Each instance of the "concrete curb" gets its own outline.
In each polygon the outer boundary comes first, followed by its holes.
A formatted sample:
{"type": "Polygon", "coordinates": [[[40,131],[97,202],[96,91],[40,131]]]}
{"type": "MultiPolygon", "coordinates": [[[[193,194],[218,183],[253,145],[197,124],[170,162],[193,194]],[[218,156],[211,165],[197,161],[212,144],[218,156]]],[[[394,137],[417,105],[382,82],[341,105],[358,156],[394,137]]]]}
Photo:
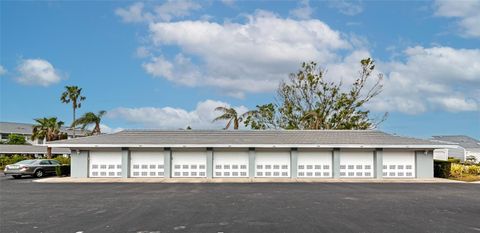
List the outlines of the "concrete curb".
{"type": "Polygon", "coordinates": [[[289,179],[250,178],[215,178],[211,179],[205,178],[82,178],[60,177],[52,177],[50,178],[46,178],[34,180],[33,182],[44,183],[467,183],[467,182],[452,180],[438,178],[430,179],[295,179],[287,178],[289,179]]]}

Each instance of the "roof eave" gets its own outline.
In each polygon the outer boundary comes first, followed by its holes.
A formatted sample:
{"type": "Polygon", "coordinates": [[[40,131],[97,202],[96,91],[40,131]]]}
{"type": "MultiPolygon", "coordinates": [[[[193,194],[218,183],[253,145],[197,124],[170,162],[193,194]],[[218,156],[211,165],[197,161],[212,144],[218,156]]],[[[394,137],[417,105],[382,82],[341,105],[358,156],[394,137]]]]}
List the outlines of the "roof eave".
{"type": "Polygon", "coordinates": [[[357,149],[369,148],[372,149],[378,148],[393,149],[433,149],[456,148],[458,146],[450,145],[409,145],[381,144],[49,144],[50,147],[73,148],[147,148],[205,148],[209,147],[216,148],[334,148],[357,149]]]}

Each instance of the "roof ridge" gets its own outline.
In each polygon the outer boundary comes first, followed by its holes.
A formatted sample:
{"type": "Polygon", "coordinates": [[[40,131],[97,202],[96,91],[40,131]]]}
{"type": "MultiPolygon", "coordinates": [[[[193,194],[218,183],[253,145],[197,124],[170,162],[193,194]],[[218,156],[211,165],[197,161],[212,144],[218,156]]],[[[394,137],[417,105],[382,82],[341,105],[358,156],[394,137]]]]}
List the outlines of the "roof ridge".
{"type": "Polygon", "coordinates": [[[277,129],[267,130],[245,129],[234,130],[212,129],[195,129],[191,130],[181,129],[172,130],[166,129],[125,129],[121,131],[118,132],[307,132],[330,131],[340,131],[345,132],[349,131],[356,132],[362,131],[360,132],[381,132],[385,133],[385,132],[378,130],[366,129],[368,130],[356,129],[326,129],[314,130],[310,129],[304,130],[293,130],[277,129]]]}

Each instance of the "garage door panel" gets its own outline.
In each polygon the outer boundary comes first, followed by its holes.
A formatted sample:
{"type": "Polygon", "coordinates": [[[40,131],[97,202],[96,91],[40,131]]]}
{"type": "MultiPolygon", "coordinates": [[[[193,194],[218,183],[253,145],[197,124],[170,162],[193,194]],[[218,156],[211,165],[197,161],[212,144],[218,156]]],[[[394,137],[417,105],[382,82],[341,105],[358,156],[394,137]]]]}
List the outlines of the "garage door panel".
{"type": "Polygon", "coordinates": [[[214,177],[248,177],[248,172],[249,156],[248,151],[214,151],[214,157],[213,155],[214,163],[214,177]]]}
{"type": "Polygon", "coordinates": [[[332,151],[299,151],[297,161],[297,177],[302,178],[311,178],[328,177],[332,177],[332,151]]]}
{"type": "Polygon", "coordinates": [[[369,151],[341,151],[340,156],[340,177],[351,178],[369,178],[373,177],[374,160],[373,159],[373,152],[369,151]]]}
{"type": "Polygon", "coordinates": [[[388,178],[415,178],[415,156],[414,152],[404,151],[384,151],[383,156],[383,177],[388,178]]]}
{"type": "Polygon", "coordinates": [[[131,151],[130,157],[131,159],[130,163],[131,169],[131,177],[164,177],[164,157],[163,152],[135,151],[131,151]]]}
{"type": "Polygon", "coordinates": [[[260,151],[256,153],[255,164],[255,177],[290,177],[290,151],[260,151]]]}
{"type": "Polygon", "coordinates": [[[173,170],[172,177],[206,177],[206,151],[174,151],[172,157],[172,166],[173,170]]]}
{"type": "Polygon", "coordinates": [[[89,177],[122,177],[122,165],[121,152],[117,151],[91,151],[89,155],[89,167],[90,172],[89,177]]]}

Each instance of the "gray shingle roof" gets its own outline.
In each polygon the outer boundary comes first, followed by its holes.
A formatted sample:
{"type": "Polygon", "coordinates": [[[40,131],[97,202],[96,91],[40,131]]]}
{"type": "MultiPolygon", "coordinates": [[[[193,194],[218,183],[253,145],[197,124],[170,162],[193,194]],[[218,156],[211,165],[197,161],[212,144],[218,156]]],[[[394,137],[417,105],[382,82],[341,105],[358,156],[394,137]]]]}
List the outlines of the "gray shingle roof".
{"type": "MultiPolygon", "coordinates": [[[[6,122],[0,122],[0,133],[10,134],[14,134],[31,135],[34,126],[35,125],[26,123],[6,122]]],[[[73,130],[65,128],[62,128],[61,132],[67,132],[69,136],[70,135],[73,135],[73,130]]],[[[76,135],[81,136],[85,135],[85,131],[80,130],[76,129],[76,135]]]]}
{"type": "Polygon", "coordinates": [[[437,145],[440,143],[426,140],[397,136],[378,131],[368,130],[270,130],[258,131],[248,130],[228,131],[224,130],[218,131],[187,130],[169,131],[147,130],[127,130],[116,133],[66,140],[49,142],[51,146],[60,145],[67,145],[70,147],[75,147],[75,145],[96,145],[100,146],[110,144],[122,146],[133,145],[168,145],[172,146],[179,145],[287,145],[384,145],[437,145]]]}
{"type": "MultiPolygon", "coordinates": [[[[22,145],[10,145],[0,144],[0,154],[46,154],[47,152],[47,146],[42,146],[22,145]]],[[[52,148],[52,153],[55,154],[70,154],[70,150],[65,148],[52,148]]]]}
{"type": "Polygon", "coordinates": [[[468,136],[462,135],[444,135],[442,136],[433,136],[431,137],[435,140],[447,142],[456,143],[462,147],[465,148],[480,148],[480,141],[475,139],[468,136]]]}

